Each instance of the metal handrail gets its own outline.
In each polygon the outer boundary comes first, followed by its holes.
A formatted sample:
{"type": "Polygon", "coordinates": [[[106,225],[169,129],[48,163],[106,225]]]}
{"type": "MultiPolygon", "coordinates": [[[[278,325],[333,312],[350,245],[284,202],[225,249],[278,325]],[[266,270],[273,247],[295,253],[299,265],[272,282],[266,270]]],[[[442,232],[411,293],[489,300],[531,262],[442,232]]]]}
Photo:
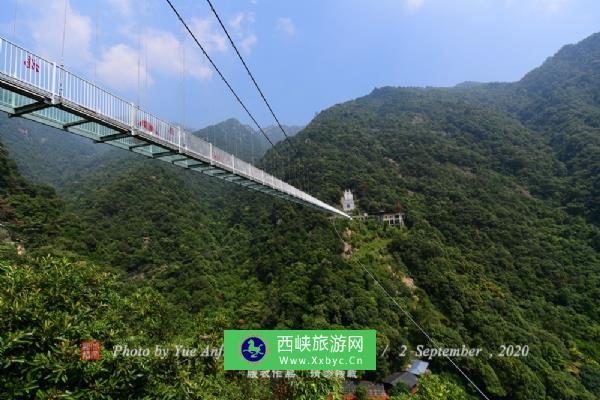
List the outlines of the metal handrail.
{"type": "Polygon", "coordinates": [[[211,164],[291,196],[329,211],[350,218],[345,213],[284,182],[183,129],[179,126],[169,123],[110,92],[56,64],[0,36],[0,74],[39,90],[55,104],[65,101],[72,103],[76,106],[129,127],[134,132],[155,137],[173,146],[178,152],[191,154],[201,160],[208,160],[211,164]],[[27,71],[18,68],[21,63],[27,71]]]}

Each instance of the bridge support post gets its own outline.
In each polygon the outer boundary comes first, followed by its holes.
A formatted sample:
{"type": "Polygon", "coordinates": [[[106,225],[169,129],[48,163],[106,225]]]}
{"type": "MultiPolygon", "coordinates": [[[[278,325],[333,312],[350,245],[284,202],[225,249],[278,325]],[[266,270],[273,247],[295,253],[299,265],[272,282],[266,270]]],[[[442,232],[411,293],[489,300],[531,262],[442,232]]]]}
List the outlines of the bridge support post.
{"type": "Polygon", "coordinates": [[[130,103],[130,126],[132,134],[134,134],[136,117],[136,107],[134,103],[130,103]]]}
{"type": "Polygon", "coordinates": [[[177,126],[178,138],[178,149],[180,153],[182,148],[181,143],[181,127],[179,126],[177,126]]]}
{"type": "Polygon", "coordinates": [[[56,88],[57,74],[57,67],[56,62],[53,62],[52,72],[51,91],[51,102],[52,104],[56,104],[58,103],[57,98],[56,88]]]}

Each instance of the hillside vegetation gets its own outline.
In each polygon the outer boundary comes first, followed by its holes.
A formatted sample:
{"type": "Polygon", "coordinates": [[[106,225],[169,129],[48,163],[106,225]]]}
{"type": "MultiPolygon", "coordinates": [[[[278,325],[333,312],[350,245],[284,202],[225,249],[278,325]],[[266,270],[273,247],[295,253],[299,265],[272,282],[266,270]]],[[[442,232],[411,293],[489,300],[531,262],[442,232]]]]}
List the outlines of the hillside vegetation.
{"type": "MultiPolygon", "coordinates": [[[[0,306],[2,352],[12,357],[0,367],[2,389],[15,397],[65,395],[78,390],[94,399],[123,393],[140,398],[160,393],[177,398],[324,398],[327,393],[338,393],[338,380],[251,380],[240,374],[223,374],[220,362],[183,365],[173,362],[120,361],[108,357],[92,367],[77,360],[77,338],[96,337],[110,345],[131,336],[136,343],[184,340],[194,346],[201,336],[217,343],[223,329],[377,328],[379,352],[390,345],[376,372],[359,373],[360,378],[376,380],[404,367],[410,355],[400,356],[401,347],[433,346],[361,268],[362,263],[437,342],[449,347],[483,348],[483,356],[457,359],[456,363],[493,399],[595,399],[600,397],[600,270],[598,103],[600,38],[597,34],[576,45],[568,46],[518,82],[505,84],[472,84],[451,88],[377,88],[369,95],[326,109],[292,139],[297,146],[280,143],[259,162],[287,180],[329,202],[337,203],[344,188],[354,191],[361,213],[400,208],[406,213],[406,228],[388,228],[373,220],[333,221],[321,214],[161,163],[130,158],[93,168],[63,188],[61,199],[50,188],[28,184],[2,150],[0,154],[0,204],[6,232],[0,278],[4,292],[0,306]],[[499,357],[502,345],[528,345],[529,355],[521,357],[499,357]],[[14,241],[25,244],[26,255],[17,256],[14,241]],[[336,229],[353,251],[346,255],[336,229]],[[100,314],[95,307],[108,307],[113,311],[100,314]]],[[[431,359],[432,376],[422,382],[419,399],[477,398],[477,394],[445,359],[431,359]]],[[[43,153],[43,147],[33,146],[26,151],[43,153]]]]}

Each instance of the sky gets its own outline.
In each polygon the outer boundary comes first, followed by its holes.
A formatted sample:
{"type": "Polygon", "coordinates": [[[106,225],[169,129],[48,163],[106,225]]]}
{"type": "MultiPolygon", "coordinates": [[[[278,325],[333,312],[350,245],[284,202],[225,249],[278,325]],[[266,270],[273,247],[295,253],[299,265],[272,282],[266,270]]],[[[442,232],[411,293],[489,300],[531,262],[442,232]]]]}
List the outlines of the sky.
{"type": "MultiPolygon", "coordinates": [[[[600,2],[595,0],[211,0],[280,120],[287,124],[305,125],[319,112],[335,104],[368,94],[377,86],[452,86],[464,81],[516,81],[566,44],[575,43],[600,30],[600,2]]],[[[166,120],[196,129],[234,116],[247,124],[250,120],[185,31],[165,0],[0,0],[0,35],[57,63],[166,120]]],[[[263,127],[274,123],[205,0],[172,0],[199,40],[263,127]]]]}

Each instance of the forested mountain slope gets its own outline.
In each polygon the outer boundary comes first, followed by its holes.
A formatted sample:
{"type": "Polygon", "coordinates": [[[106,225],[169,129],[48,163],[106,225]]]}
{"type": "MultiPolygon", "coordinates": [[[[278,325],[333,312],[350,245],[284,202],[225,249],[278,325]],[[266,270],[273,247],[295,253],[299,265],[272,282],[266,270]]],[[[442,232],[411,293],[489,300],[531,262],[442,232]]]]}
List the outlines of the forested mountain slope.
{"type": "Polygon", "coordinates": [[[17,163],[22,174],[32,182],[49,184],[60,190],[67,184],[78,180],[90,170],[104,166],[114,161],[121,160],[127,158],[127,153],[106,145],[93,145],[92,141],[81,137],[20,118],[8,118],[7,114],[0,112],[0,140],[17,163]]]}
{"type": "MultiPolygon", "coordinates": [[[[7,242],[27,243],[37,247],[43,246],[50,240],[59,234],[59,227],[64,208],[64,204],[56,195],[52,187],[32,184],[25,180],[18,171],[15,163],[9,157],[4,147],[0,142],[0,246],[7,242]]],[[[4,246],[4,251],[12,248],[4,246]]]]}
{"type": "MultiPolygon", "coordinates": [[[[211,211],[211,202],[202,202],[196,188],[175,174],[181,169],[151,165],[144,170],[136,163],[103,188],[92,189],[80,205],[69,212],[51,188],[32,185],[22,178],[0,144],[0,349],[3,361],[0,367],[0,399],[76,397],[97,398],[257,399],[322,398],[339,390],[339,379],[319,380],[301,374],[292,381],[258,381],[239,374],[224,375],[222,358],[198,357],[184,363],[178,357],[119,357],[105,350],[102,360],[90,364],[80,360],[79,345],[81,339],[98,339],[108,351],[118,344],[132,348],[181,345],[203,350],[207,345],[216,350],[221,346],[223,328],[250,327],[276,315],[254,313],[252,302],[268,297],[263,288],[258,289],[246,266],[239,266],[234,262],[239,253],[230,255],[244,238],[237,233],[228,238],[229,228],[217,211],[211,211]],[[17,241],[25,251],[17,254],[17,241]],[[245,306],[248,312],[239,312],[245,306]]],[[[242,241],[242,251],[248,251],[242,241]]]]}
{"type": "MultiPolygon", "coordinates": [[[[238,374],[225,378],[220,361],[200,360],[188,366],[175,360],[129,360],[106,355],[99,370],[86,369],[78,359],[78,339],[87,337],[100,338],[107,349],[125,340],[132,345],[152,345],[158,342],[201,346],[208,341],[218,347],[224,328],[374,328],[380,330],[380,347],[389,341],[403,341],[405,321],[390,311],[390,302],[358,267],[342,261],[340,244],[323,215],[292,206],[254,192],[237,192],[196,175],[161,163],[141,162],[101,187],[87,191],[66,213],[62,207],[56,212],[54,234],[40,243],[22,237],[28,252],[23,256],[8,252],[0,262],[7,298],[13,298],[12,286],[22,285],[20,292],[26,303],[2,302],[3,335],[18,340],[4,350],[9,359],[25,359],[28,367],[11,362],[3,366],[1,384],[4,392],[15,398],[34,392],[38,397],[75,391],[95,398],[103,395],[137,397],[159,394],[179,398],[259,399],[320,398],[338,390],[339,380],[299,378],[289,381],[257,381],[238,374]],[[62,328],[60,320],[85,320],[87,324],[62,328]],[[47,318],[57,323],[49,328],[41,323],[47,318]],[[39,360],[39,352],[50,354],[46,360],[39,360]],[[98,381],[105,382],[100,389],[93,386],[98,381]],[[110,306],[110,314],[99,311],[110,306]],[[51,252],[51,258],[38,257],[51,252]],[[47,335],[60,339],[47,341],[47,335]],[[202,185],[189,184],[197,179],[202,185]]],[[[377,267],[379,275],[393,279],[386,284],[419,309],[438,322],[440,317],[422,293],[422,305],[415,302],[410,291],[384,267],[377,267]]],[[[401,367],[406,360],[395,356],[380,362],[379,377],[401,367]]],[[[433,379],[431,387],[450,388],[466,399],[467,395],[450,377],[433,379]]],[[[363,233],[373,239],[379,231],[385,244],[393,235],[374,224],[363,233]]],[[[14,178],[25,183],[11,164],[14,178]]],[[[45,233],[44,226],[34,225],[45,233]]]]}
{"type": "MultiPolygon", "coordinates": [[[[596,64],[588,56],[598,46],[596,35],[552,59],[518,83],[462,85],[451,89],[381,88],[364,97],[326,109],[292,139],[297,146],[280,143],[260,162],[267,167],[278,165],[280,176],[329,202],[337,203],[344,188],[351,188],[362,211],[404,209],[407,228],[388,228],[373,221],[330,221],[324,215],[251,191],[246,191],[152,160],[109,161],[65,189],[67,206],[48,189],[31,190],[4,155],[0,153],[4,202],[12,214],[9,232],[27,244],[26,258],[13,254],[2,265],[3,288],[23,283],[25,296],[48,295],[51,303],[61,297],[66,315],[77,315],[66,293],[73,293],[94,304],[109,304],[118,312],[141,315],[123,323],[91,313],[100,328],[84,332],[94,337],[110,337],[110,345],[148,323],[159,340],[187,339],[194,345],[200,335],[216,340],[224,328],[377,328],[380,353],[389,344],[391,349],[378,362],[378,371],[360,376],[375,380],[403,367],[410,355],[399,356],[400,346],[432,345],[356,263],[361,261],[438,342],[450,347],[470,346],[484,349],[483,356],[455,360],[493,399],[594,399],[600,397],[600,235],[594,203],[596,142],[593,113],[596,64]],[[497,357],[502,345],[528,345],[529,355],[521,357],[497,357]],[[18,222],[35,213],[17,211],[22,204],[53,210],[24,224],[18,222]],[[48,253],[71,260],[60,262],[35,258],[48,253]],[[100,296],[93,299],[84,285],[101,286],[100,296]],[[346,255],[332,223],[353,250],[346,255]],[[99,272],[112,271],[105,284],[92,278],[99,272]],[[547,67],[563,57],[574,62],[561,62],[558,71],[547,67]],[[153,321],[148,315],[155,312],[162,317],[153,321]],[[15,265],[32,267],[19,272],[15,265]]],[[[67,366],[83,376],[86,389],[100,378],[112,383],[102,395],[120,393],[122,383],[131,383],[133,398],[157,392],[184,398],[319,398],[336,389],[339,381],[301,380],[299,384],[274,381],[254,381],[238,375],[224,376],[219,363],[188,366],[139,362],[124,366],[111,359],[103,360],[103,374],[94,375],[77,364],[76,331],[70,331],[66,354],[51,343],[39,350],[55,355],[55,370],[67,366]],[[144,381],[122,372],[144,370],[153,380],[144,381]]],[[[448,362],[437,357],[432,360],[433,381],[452,388],[457,399],[476,398],[475,393],[448,362]]],[[[18,335],[24,315],[43,313],[42,299],[15,310],[3,302],[4,336],[18,335]]],[[[51,383],[48,372],[32,361],[27,365],[43,384],[42,395],[76,389],[78,382],[51,383]]],[[[2,372],[4,387],[19,391],[33,382],[19,382],[19,366],[10,363],[2,372]]],[[[35,354],[17,346],[11,356],[35,360],[35,354]]],[[[36,319],[25,319],[28,328],[40,329],[36,319]]],[[[60,336],[61,327],[51,333],[60,336]]]]}
{"type": "Polygon", "coordinates": [[[473,88],[460,90],[460,94],[466,98],[491,105],[511,114],[547,141],[557,159],[563,162],[566,170],[567,186],[563,194],[562,204],[572,213],[584,216],[596,224],[600,222],[600,35],[597,33],[576,44],[567,45],[516,83],[479,85],[473,88]]]}
{"type": "Polygon", "coordinates": [[[596,222],[597,139],[592,108],[599,64],[589,61],[589,48],[598,49],[600,40],[597,35],[577,45],[568,47],[516,84],[468,85],[450,89],[381,88],[362,98],[335,106],[319,114],[295,139],[303,151],[292,167],[306,166],[310,181],[319,196],[334,203],[344,187],[355,192],[360,208],[367,211],[392,210],[399,205],[405,210],[409,229],[405,237],[394,239],[387,249],[446,316],[444,330],[431,326],[435,338],[448,344],[477,343],[486,348],[519,343],[535,348],[528,357],[517,359],[473,359],[464,361],[495,398],[592,398],[599,395],[597,387],[600,329],[600,231],[596,222]],[[578,67],[569,72],[569,63],[561,63],[561,73],[554,71],[554,64],[565,58],[578,67]],[[536,93],[544,84],[544,76],[550,76],[547,92],[536,93]],[[569,95],[562,101],[563,87],[569,88],[569,95]],[[564,113],[551,107],[565,107],[564,113]],[[589,381],[592,369],[597,376],[589,381]]]}
{"type": "Polygon", "coordinates": [[[520,118],[529,126],[546,135],[557,156],[565,165],[568,171],[569,181],[564,203],[571,211],[585,216],[595,223],[600,225],[600,34],[596,34],[575,45],[566,46],[541,66],[524,77],[516,86],[518,91],[525,90],[529,101],[519,111],[520,118]]]}
{"type": "MultiPolygon", "coordinates": [[[[10,153],[23,175],[33,182],[52,185],[63,195],[69,196],[76,192],[81,192],[81,187],[88,187],[91,179],[101,183],[112,179],[125,168],[129,168],[131,163],[145,158],[139,155],[118,149],[106,144],[95,144],[89,139],[42,125],[22,118],[8,118],[7,114],[0,112],[0,141],[10,153]]],[[[271,146],[262,134],[232,118],[215,125],[208,126],[193,133],[249,162],[257,162],[271,146]]],[[[279,127],[269,126],[263,129],[274,144],[284,139],[279,127]]],[[[302,127],[285,125],[284,128],[289,136],[296,134],[302,127]]]]}

